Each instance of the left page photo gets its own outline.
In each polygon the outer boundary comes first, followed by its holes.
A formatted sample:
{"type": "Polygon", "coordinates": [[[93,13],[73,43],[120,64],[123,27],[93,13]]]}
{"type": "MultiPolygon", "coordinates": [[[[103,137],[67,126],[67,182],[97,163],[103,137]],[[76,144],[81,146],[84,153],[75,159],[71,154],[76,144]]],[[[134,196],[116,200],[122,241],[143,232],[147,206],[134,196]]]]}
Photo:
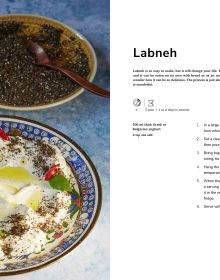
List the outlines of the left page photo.
{"type": "Polygon", "coordinates": [[[101,5],[99,1],[84,0],[14,1],[0,1],[0,209],[0,276],[14,276],[18,280],[32,279],[53,280],[64,279],[68,280],[75,279],[82,280],[86,279],[103,280],[109,279],[109,128],[109,105],[110,101],[109,68],[109,0],[104,0],[101,5]]]}

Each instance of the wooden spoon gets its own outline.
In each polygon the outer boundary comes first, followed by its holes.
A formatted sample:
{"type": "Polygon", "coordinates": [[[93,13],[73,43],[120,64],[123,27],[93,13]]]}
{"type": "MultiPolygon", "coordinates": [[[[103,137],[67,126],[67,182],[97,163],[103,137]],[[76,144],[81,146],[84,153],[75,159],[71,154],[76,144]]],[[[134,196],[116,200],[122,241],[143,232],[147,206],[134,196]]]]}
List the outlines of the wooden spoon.
{"type": "Polygon", "coordinates": [[[111,93],[99,87],[85,79],[76,73],[63,68],[56,65],[51,62],[47,54],[43,48],[39,45],[37,43],[33,42],[29,39],[26,44],[28,49],[33,53],[35,54],[36,58],[36,64],[39,65],[45,66],[56,70],[61,72],[80,85],[80,86],[93,93],[100,96],[109,98],[111,93]]]}

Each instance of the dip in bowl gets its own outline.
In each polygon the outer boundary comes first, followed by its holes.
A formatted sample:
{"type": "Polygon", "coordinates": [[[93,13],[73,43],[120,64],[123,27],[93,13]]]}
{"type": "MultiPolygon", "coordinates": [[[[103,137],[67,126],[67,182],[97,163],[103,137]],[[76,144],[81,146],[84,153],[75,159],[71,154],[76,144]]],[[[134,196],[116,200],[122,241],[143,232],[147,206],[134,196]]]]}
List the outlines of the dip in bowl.
{"type": "MultiPolygon", "coordinates": [[[[46,249],[47,244],[55,242],[57,236],[61,237],[67,231],[69,227],[73,228],[81,202],[77,181],[71,169],[65,160],[59,148],[40,140],[35,141],[12,136],[7,138],[6,134],[0,140],[0,257],[1,261],[5,261],[22,256],[28,256],[40,253],[46,249]]],[[[0,129],[0,135],[5,133],[0,129]]]]}
{"type": "Polygon", "coordinates": [[[93,227],[98,217],[101,206],[101,184],[95,168],[91,161],[78,145],[66,136],[54,129],[33,121],[16,117],[0,116],[0,217],[0,275],[6,275],[27,272],[40,268],[58,259],[76,248],[86,237],[93,227]]]}

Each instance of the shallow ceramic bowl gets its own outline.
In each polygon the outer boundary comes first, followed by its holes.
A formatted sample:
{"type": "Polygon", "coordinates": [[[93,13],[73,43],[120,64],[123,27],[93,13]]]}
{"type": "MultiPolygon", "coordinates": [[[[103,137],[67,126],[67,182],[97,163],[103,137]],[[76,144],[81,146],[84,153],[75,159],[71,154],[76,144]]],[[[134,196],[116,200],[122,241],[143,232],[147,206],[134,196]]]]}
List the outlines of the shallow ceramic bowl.
{"type": "Polygon", "coordinates": [[[6,116],[0,116],[0,128],[10,135],[11,133],[35,140],[44,140],[59,147],[68,164],[71,166],[74,171],[79,186],[80,196],[82,202],[76,214],[77,217],[73,227],[69,229],[65,236],[54,235],[49,237],[51,243],[49,248],[35,255],[20,256],[12,261],[8,260],[0,260],[0,275],[8,275],[29,272],[45,266],[64,256],[78,246],[87,236],[93,227],[98,217],[101,207],[101,201],[102,197],[101,186],[98,174],[92,162],[82,149],[74,142],[69,138],[55,129],[34,121],[18,117],[6,116]],[[55,238],[56,242],[52,243],[55,238]]]}
{"type": "MultiPolygon", "coordinates": [[[[92,82],[95,76],[97,68],[97,60],[95,52],[92,46],[86,38],[77,31],[58,21],[46,17],[24,14],[12,14],[8,15],[0,15],[0,21],[13,21],[22,22],[28,26],[29,35],[35,32],[39,27],[45,24],[49,25],[56,28],[63,30],[63,32],[61,36],[61,40],[65,40],[70,38],[74,36],[86,53],[89,62],[90,72],[87,79],[92,82]]],[[[15,106],[0,104],[0,108],[5,109],[20,111],[27,111],[44,109],[60,105],[65,103],[75,98],[85,90],[83,88],[79,87],[65,96],[65,97],[53,102],[45,104],[32,106],[15,106]]]]}

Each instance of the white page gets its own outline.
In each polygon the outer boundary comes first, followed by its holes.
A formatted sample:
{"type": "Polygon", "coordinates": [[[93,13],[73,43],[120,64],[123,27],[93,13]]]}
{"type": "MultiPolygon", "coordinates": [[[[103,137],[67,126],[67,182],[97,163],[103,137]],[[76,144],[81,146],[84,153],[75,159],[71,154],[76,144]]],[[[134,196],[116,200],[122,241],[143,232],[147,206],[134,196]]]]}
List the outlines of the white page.
{"type": "Polygon", "coordinates": [[[111,1],[111,90],[112,94],[111,111],[111,177],[112,265],[112,279],[145,279],[154,280],[219,279],[220,224],[219,220],[220,210],[220,108],[220,69],[219,8],[218,1],[146,1],[139,0],[127,2],[111,1]],[[177,53],[171,57],[134,57],[134,47],[138,56],[149,50],[170,51],[170,47],[177,53]],[[156,81],[164,78],[164,82],[156,81]],[[141,105],[136,107],[133,102],[141,105]]]}

